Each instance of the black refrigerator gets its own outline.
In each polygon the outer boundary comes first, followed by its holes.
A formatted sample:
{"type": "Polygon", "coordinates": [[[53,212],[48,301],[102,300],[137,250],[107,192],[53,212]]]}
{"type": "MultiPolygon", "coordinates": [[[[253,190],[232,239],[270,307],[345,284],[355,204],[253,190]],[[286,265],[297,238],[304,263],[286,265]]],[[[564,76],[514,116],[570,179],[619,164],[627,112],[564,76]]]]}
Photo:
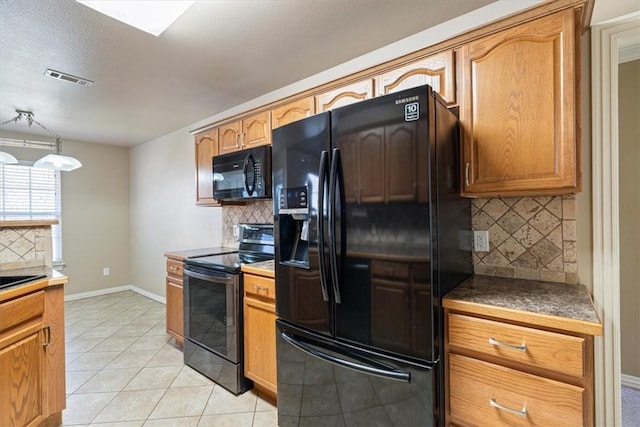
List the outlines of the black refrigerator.
{"type": "Polygon", "coordinates": [[[273,130],[272,155],[276,281],[278,426],[438,426],[444,422],[442,296],[472,273],[470,201],[459,196],[459,143],[457,117],[427,85],[324,112],[273,130]]]}

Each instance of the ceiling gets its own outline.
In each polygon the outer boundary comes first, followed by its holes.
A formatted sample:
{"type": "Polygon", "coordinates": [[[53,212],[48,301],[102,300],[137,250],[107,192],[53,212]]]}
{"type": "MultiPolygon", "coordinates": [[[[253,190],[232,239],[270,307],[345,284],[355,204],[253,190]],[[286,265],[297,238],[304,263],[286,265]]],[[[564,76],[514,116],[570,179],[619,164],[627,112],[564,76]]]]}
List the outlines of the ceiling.
{"type": "MultiPolygon", "coordinates": [[[[0,122],[16,117],[16,109],[32,111],[36,120],[66,139],[126,146],[134,146],[198,122],[246,102],[491,3],[494,0],[315,0],[199,0],[159,37],[152,36],[99,13],[72,0],[0,0],[0,122]],[[91,87],[85,87],[46,77],[43,72],[48,68],[95,81],[91,87]]],[[[601,10],[607,11],[621,7],[636,10],[638,0],[596,0],[593,23],[601,10]]],[[[2,126],[0,130],[46,136],[46,132],[23,121],[2,126]]]]}

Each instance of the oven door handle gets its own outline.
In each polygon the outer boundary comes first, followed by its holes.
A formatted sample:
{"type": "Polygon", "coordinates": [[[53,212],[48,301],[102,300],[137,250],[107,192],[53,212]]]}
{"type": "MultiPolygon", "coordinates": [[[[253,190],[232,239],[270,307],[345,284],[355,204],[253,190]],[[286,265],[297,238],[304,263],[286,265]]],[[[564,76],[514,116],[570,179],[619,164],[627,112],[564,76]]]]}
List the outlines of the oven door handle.
{"type": "Polygon", "coordinates": [[[255,165],[255,160],[250,152],[246,157],[244,161],[243,169],[244,183],[245,188],[249,196],[253,195],[256,186],[255,165]],[[248,176],[249,164],[252,163],[251,169],[255,172],[251,175],[253,176],[253,182],[249,185],[247,174],[248,176]]]}
{"type": "Polygon", "coordinates": [[[183,271],[184,275],[211,282],[222,283],[227,284],[233,282],[234,278],[224,273],[213,272],[207,275],[191,271],[185,268],[183,271]]]}
{"type": "Polygon", "coordinates": [[[356,359],[359,363],[344,359],[325,352],[314,347],[320,347],[318,343],[312,345],[303,341],[302,339],[295,337],[286,332],[281,332],[282,338],[287,342],[298,349],[314,357],[335,365],[367,374],[384,378],[408,383],[411,379],[410,373],[405,371],[399,370],[375,361],[365,357],[352,354],[348,354],[349,357],[356,359]]]}

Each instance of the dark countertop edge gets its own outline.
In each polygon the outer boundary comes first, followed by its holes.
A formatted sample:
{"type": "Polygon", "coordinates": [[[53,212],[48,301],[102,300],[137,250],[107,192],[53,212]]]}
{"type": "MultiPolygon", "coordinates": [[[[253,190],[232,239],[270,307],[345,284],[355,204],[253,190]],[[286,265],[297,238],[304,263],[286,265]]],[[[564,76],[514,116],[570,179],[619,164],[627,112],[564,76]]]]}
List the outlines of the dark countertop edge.
{"type": "Polygon", "coordinates": [[[0,270],[0,275],[10,276],[25,275],[45,275],[46,277],[9,287],[0,289],[0,302],[15,298],[25,294],[40,290],[50,286],[63,285],[67,283],[69,277],[52,268],[45,266],[34,267],[6,270],[0,270]]]}
{"type": "Polygon", "coordinates": [[[502,315],[508,319],[535,323],[541,326],[556,327],[571,331],[596,335],[602,335],[602,325],[590,294],[584,285],[579,285],[489,276],[473,275],[444,297],[443,304],[445,308],[469,310],[477,314],[502,315]]]}
{"type": "Polygon", "coordinates": [[[168,251],[164,253],[164,256],[168,258],[182,260],[189,258],[201,257],[213,255],[238,251],[238,247],[226,246],[219,246],[217,247],[213,247],[193,249],[180,250],[168,251]]]}

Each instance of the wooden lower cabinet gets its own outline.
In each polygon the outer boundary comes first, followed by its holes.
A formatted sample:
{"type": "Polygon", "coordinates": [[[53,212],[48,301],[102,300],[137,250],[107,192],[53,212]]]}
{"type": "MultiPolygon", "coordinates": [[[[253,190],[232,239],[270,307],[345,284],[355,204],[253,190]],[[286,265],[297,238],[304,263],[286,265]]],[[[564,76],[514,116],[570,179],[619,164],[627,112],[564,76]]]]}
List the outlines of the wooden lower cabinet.
{"type": "Polygon", "coordinates": [[[166,265],[166,270],[167,274],[166,281],[166,333],[173,337],[178,345],[182,346],[184,341],[184,319],[183,296],[183,261],[180,259],[167,258],[166,265]]]}
{"type": "Polygon", "coordinates": [[[5,300],[0,305],[0,426],[56,426],[62,423],[62,410],[66,407],[63,285],[61,284],[5,300]]]}
{"type": "Polygon", "coordinates": [[[550,330],[541,325],[525,324],[505,319],[484,317],[447,309],[445,313],[446,343],[447,425],[466,426],[594,426],[593,389],[593,336],[570,331],[550,330]]]}
{"type": "Polygon", "coordinates": [[[244,289],[244,302],[243,307],[244,315],[244,372],[246,377],[252,380],[257,388],[265,392],[275,399],[277,392],[276,357],[276,347],[275,280],[271,278],[243,273],[244,289]]]}

